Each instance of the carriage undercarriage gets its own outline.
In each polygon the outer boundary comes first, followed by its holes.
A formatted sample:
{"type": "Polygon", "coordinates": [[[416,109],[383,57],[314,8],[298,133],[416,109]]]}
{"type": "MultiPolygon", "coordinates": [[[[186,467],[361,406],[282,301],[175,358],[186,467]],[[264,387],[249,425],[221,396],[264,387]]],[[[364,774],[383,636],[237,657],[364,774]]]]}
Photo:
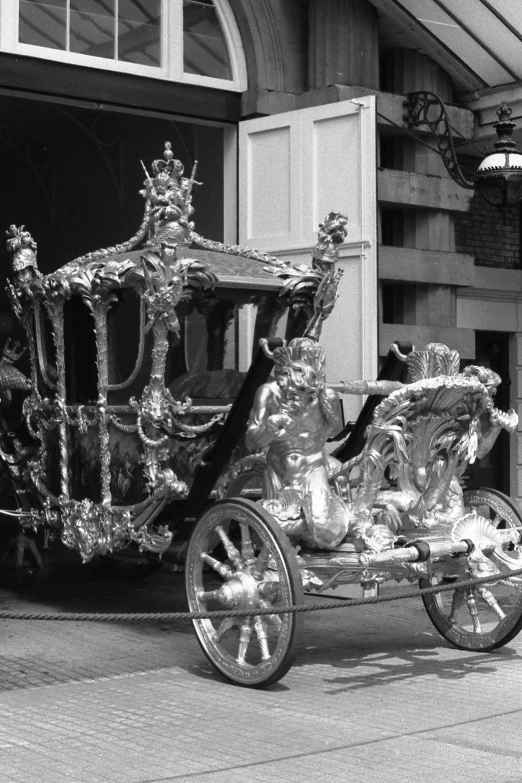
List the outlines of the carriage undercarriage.
{"type": "MultiPolygon", "coordinates": [[[[249,686],[265,686],[277,681],[287,672],[298,651],[305,615],[297,613],[270,614],[269,610],[304,605],[304,594],[317,595],[343,585],[357,586],[360,597],[377,596],[382,585],[419,584],[421,588],[437,585],[446,585],[521,568],[520,533],[520,515],[508,498],[489,489],[466,493],[467,516],[460,530],[429,532],[400,541],[400,546],[377,553],[357,551],[357,545],[347,542],[329,550],[293,547],[274,518],[258,504],[244,498],[219,501],[200,518],[190,542],[186,562],[186,585],[191,611],[240,610],[253,613],[248,617],[193,620],[195,630],[205,654],[219,671],[237,684],[249,686]],[[255,609],[264,610],[262,615],[255,615],[255,609]],[[462,533],[466,538],[455,540],[462,533]]],[[[427,612],[438,632],[453,645],[465,650],[489,652],[508,643],[522,628],[522,576],[518,576],[421,597],[427,612]]]]}

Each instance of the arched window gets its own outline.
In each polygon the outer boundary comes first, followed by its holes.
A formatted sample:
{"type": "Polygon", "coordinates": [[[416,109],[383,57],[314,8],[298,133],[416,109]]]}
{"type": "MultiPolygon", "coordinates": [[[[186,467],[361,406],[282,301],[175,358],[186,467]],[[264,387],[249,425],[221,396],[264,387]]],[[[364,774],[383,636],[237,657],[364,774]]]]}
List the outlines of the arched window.
{"type": "Polygon", "coordinates": [[[169,80],[239,91],[246,89],[246,72],[239,33],[232,13],[226,0],[0,0],[0,50],[18,54],[56,60],[63,62],[169,80]]]}

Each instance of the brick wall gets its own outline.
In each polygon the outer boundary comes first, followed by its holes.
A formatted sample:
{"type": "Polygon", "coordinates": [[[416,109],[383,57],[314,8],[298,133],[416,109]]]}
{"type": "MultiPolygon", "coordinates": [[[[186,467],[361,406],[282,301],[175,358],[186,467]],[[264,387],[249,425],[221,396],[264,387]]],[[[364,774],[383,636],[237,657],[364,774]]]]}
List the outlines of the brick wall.
{"type": "MultiPolygon", "coordinates": [[[[500,209],[489,204],[480,194],[476,193],[473,198],[468,212],[455,214],[455,242],[457,252],[475,255],[475,265],[508,268],[519,268],[521,264],[521,254],[520,219],[521,209],[519,205],[500,209]]],[[[466,168],[470,169],[474,162],[476,168],[476,159],[465,158],[461,161],[466,168]]]]}

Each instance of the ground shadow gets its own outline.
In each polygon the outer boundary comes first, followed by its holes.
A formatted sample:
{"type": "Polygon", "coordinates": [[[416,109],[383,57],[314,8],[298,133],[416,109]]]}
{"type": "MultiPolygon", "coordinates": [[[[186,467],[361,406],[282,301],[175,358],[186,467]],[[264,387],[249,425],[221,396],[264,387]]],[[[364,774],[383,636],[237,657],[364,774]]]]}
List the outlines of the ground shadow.
{"type": "Polygon", "coordinates": [[[434,633],[433,637],[424,637],[412,643],[411,637],[403,642],[399,640],[384,640],[380,643],[360,645],[352,644],[343,649],[319,648],[303,650],[295,665],[304,668],[324,664],[343,672],[333,676],[322,676],[326,687],[325,692],[332,695],[363,689],[386,686],[387,684],[413,680],[419,677],[433,677],[444,680],[460,680],[470,675],[493,674],[508,660],[521,657],[514,646],[507,646],[490,653],[461,651],[452,647],[434,633]]]}

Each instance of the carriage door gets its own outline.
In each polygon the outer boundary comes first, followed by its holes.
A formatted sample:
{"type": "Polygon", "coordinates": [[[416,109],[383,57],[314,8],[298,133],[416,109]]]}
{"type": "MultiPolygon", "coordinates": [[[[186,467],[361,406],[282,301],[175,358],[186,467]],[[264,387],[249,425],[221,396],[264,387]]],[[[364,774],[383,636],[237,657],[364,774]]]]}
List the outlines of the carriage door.
{"type": "MultiPolygon", "coordinates": [[[[326,351],[328,380],[332,382],[356,378],[373,379],[377,373],[376,150],[375,97],[367,97],[244,121],[239,127],[239,244],[275,254],[293,264],[310,264],[319,224],[330,211],[340,211],[348,216],[348,236],[340,251],[340,264],[344,272],[339,288],[339,298],[334,311],[324,326],[321,342],[326,351]]],[[[240,361],[245,369],[251,358],[252,320],[246,311],[243,316],[240,338],[240,361]]],[[[344,412],[347,419],[356,419],[363,400],[355,397],[344,397],[344,412]]]]}

